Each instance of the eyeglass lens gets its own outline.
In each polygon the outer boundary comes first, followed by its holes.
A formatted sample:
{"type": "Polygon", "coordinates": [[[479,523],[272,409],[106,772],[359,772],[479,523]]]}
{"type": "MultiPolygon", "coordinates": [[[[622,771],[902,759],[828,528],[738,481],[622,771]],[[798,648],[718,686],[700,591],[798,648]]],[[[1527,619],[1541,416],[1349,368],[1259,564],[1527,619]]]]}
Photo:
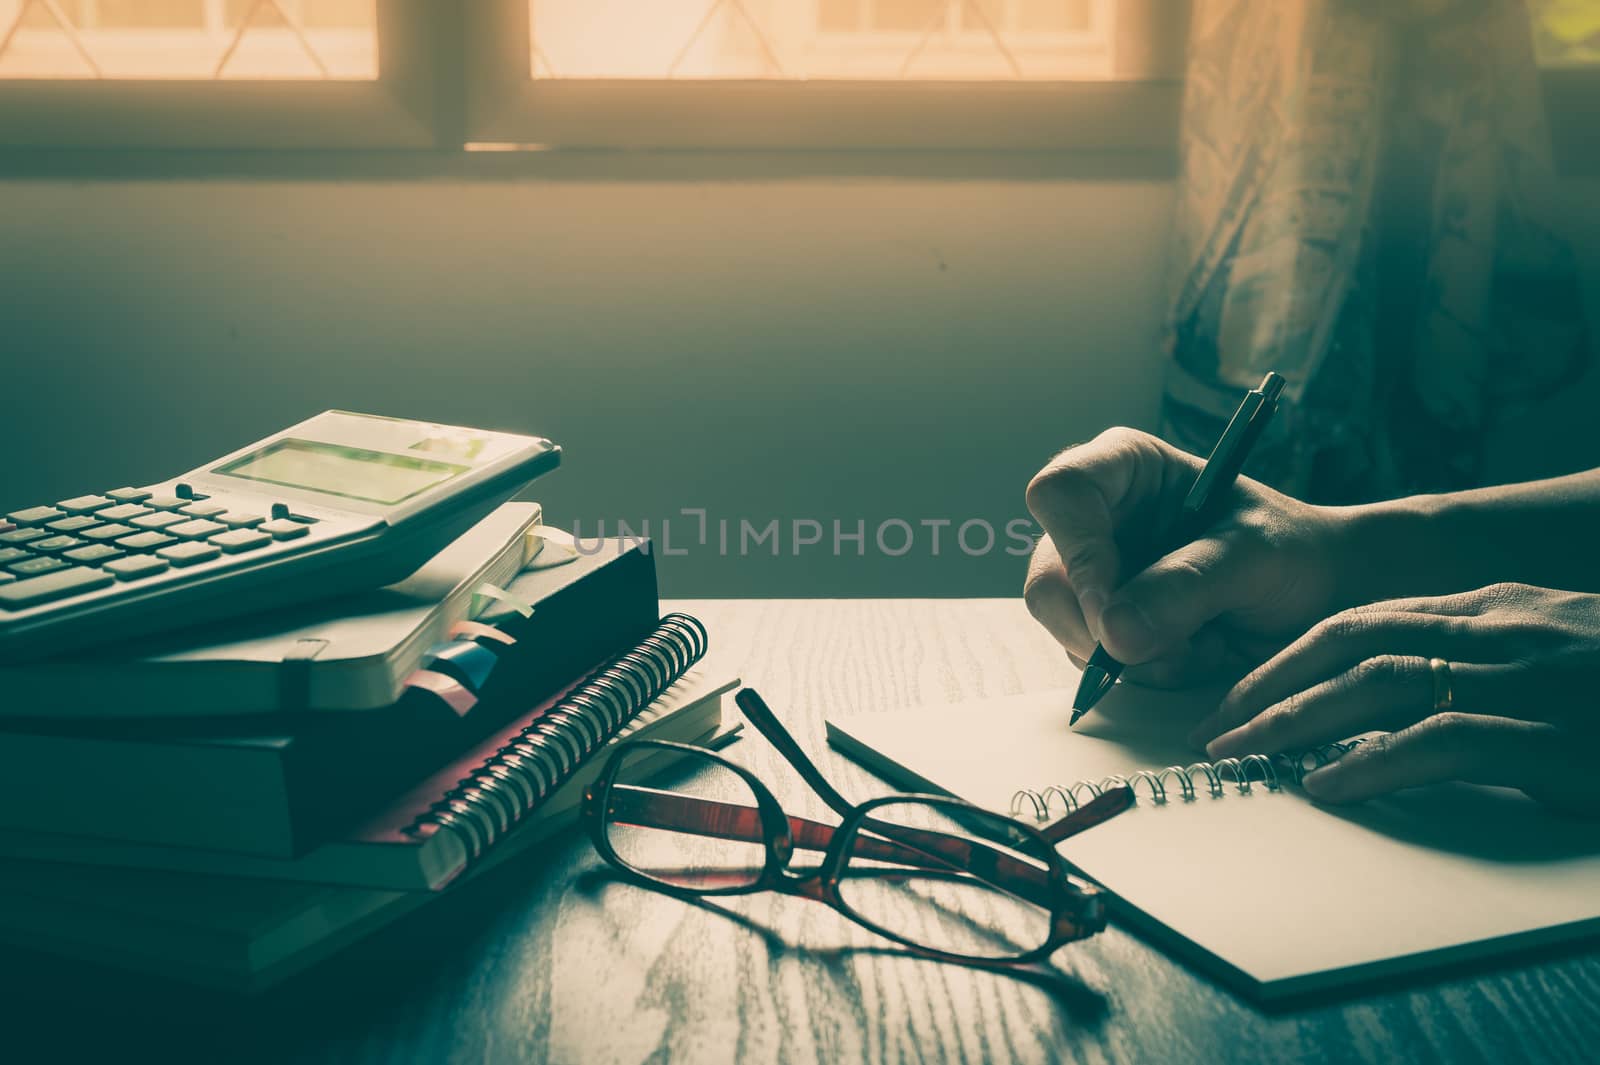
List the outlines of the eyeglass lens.
{"type": "Polygon", "coordinates": [[[847,845],[847,859],[838,887],[839,899],[860,921],[892,936],[942,952],[974,958],[1000,960],[1024,955],[1045,945],[1051,933],[1052,915],[1048,905],[1048,864],[1037,841],[1019,835],[1006,819],[960,808],[909,800],[875,807],[847,845]]]}
{"type": "Polygon", "coordinates": [[[659,752],[647,746],[627,748],[613,784],[604,822],[605,835],[618,859],[637,875],[674,888],[697,891],[724,891],[752,885],[762,877],[767,852],[755,794],[742,778],[711,758],[685,753],[666,777],[661,774],[659,752]]]}

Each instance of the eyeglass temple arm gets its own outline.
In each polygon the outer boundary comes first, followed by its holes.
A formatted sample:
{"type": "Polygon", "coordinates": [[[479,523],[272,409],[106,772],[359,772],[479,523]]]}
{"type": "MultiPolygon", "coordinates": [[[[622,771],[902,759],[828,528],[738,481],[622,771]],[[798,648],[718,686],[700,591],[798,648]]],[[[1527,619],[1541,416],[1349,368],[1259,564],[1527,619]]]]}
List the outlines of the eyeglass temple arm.
{"type": "MultiPolygon", "coordinates": [[[[852,846],[852,857],[905,864],[934,872],[959,872],[980,876],[1050,909],[1050,876],[1044,868],[985,846],[982,842],[867,818],[862,827],[879,835],[857,833],[852,846]]],[[[765,834],[758,808],[634,786],[616,785],[610,790],[611,802],[610,816],[625,823],[746,842],[764,842],[765,834]]],[[[811,851],[826,851],[837,830],[825,824],[791,816],[787,819],[794,846],[811,851]]],[[[1099,823],[1129,806],[1131,789],[1111,789],[1080,809],[1079,813],[1095,815],[1091,823],[1099,823]]]]}
{"type": "MultiPolygon", "coordinates": [[[[612,785],[609,818],[626,824],[753,843],[763,842],[766,836],[758,808],[630,785],[612,785]]],[[[928,864],[926,852],[866,835],[853,853],[862,857],[908,864],[928,864]]],[[[788,815],[789,831],[795,846],[802,850],[822,852],[828,848],[837,830],[832,826],[788,815]]],[[[911,829],[905,831],[942,838],[937,834],[911,829]]]]}
{"type": "Polygon", "coordinates": [[[847,817],[855,806],[847,800],[829,783],[758,693],[753,688],[745,687],[736,694],[735,700],[752,724],[772,743],[812,789],[841,817],[847,817]]]}
{"type": "Polygon", "coordinates": [[[1069,814],[1042,828],[1041,833],[1053,844],[1061,842],[1087,829],[1103,823],[1132,807],[1135,801],[1133,788],[1126,786],[1117,786],[1106,790],[1089,802],[1080,806],[1069,814]]]}

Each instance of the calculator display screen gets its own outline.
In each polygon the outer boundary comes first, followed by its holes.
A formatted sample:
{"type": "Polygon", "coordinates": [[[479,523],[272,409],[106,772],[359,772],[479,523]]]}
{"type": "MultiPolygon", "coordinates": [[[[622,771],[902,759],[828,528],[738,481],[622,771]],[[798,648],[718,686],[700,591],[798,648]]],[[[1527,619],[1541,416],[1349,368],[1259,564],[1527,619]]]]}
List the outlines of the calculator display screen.
{"type": "Polygon", "coordinates": [[[398,504],[470,470],[469,466],[301,439],[285,438],[215,469],[213,473],[384,505],[398,504]]]}

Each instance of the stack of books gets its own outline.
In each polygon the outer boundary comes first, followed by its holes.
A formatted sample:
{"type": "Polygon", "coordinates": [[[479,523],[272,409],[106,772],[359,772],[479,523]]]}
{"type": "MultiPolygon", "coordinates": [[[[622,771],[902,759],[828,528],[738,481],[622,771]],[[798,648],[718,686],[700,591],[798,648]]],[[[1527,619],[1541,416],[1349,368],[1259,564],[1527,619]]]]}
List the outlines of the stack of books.
{"type": "Polygon", "coordinates": [[[0,669],[0,942],[227,988],[256,991],[300,970],[575,821],[583,788],[599,774],[610,746],[632,735],[714,746],[728,739],[720,702],[738,681],[706,666],[706,633],[692,617],[660,614],[649,543],[612,540],[577,547],[570,536],[542,525],[537,504],[507,502],[404,581],[387,588],[73,656],[0,669]]]}

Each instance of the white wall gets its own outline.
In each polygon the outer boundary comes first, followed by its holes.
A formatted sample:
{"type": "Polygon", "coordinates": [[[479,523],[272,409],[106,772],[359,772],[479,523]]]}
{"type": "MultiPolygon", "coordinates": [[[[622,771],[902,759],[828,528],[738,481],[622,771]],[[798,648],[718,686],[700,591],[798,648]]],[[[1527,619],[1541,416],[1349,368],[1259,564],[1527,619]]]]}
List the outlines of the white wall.
{"type": "MultiPolygon", "coordinates": [[[[13,457],[0,484],[0,507],[172,474],[326,406],[542,432],[564,444],[568,464],[536,491],[556,523],[660,520],[691,506],[732,521],[734,556],[706,547],[659,561],[667,594],[1013,594],[1023,562],[1001,551],[971,559],[946,540],[936,559],[924,527],[910,555],[886,559],[869,542],[878,522],[1020,518],[1024,481],[1054,450],[1113,423],[1152,424],[1158,387],[1163,254],[1172,193],[1170,182],[808,180],[729,182],[428,181],[13,180],[0,183],[0,363],[5,373],[5,437],[13,457]],[[791,553],[737,555],[739,519],[761,526],[774,519],[868,524],[867,557],[833,557],[830,543],[791,553]]],[[[1594,434],[1585,418],[1533,422],[1556,439],[1523,441],[1500,471],[1573,463],[1594,434]]],[[[1600,211],[1575,194],[1593,307],[1600,308],[1600,211]]],[[[674,547],[698,531],[680,515],[671,528],[674,547]]]]}

